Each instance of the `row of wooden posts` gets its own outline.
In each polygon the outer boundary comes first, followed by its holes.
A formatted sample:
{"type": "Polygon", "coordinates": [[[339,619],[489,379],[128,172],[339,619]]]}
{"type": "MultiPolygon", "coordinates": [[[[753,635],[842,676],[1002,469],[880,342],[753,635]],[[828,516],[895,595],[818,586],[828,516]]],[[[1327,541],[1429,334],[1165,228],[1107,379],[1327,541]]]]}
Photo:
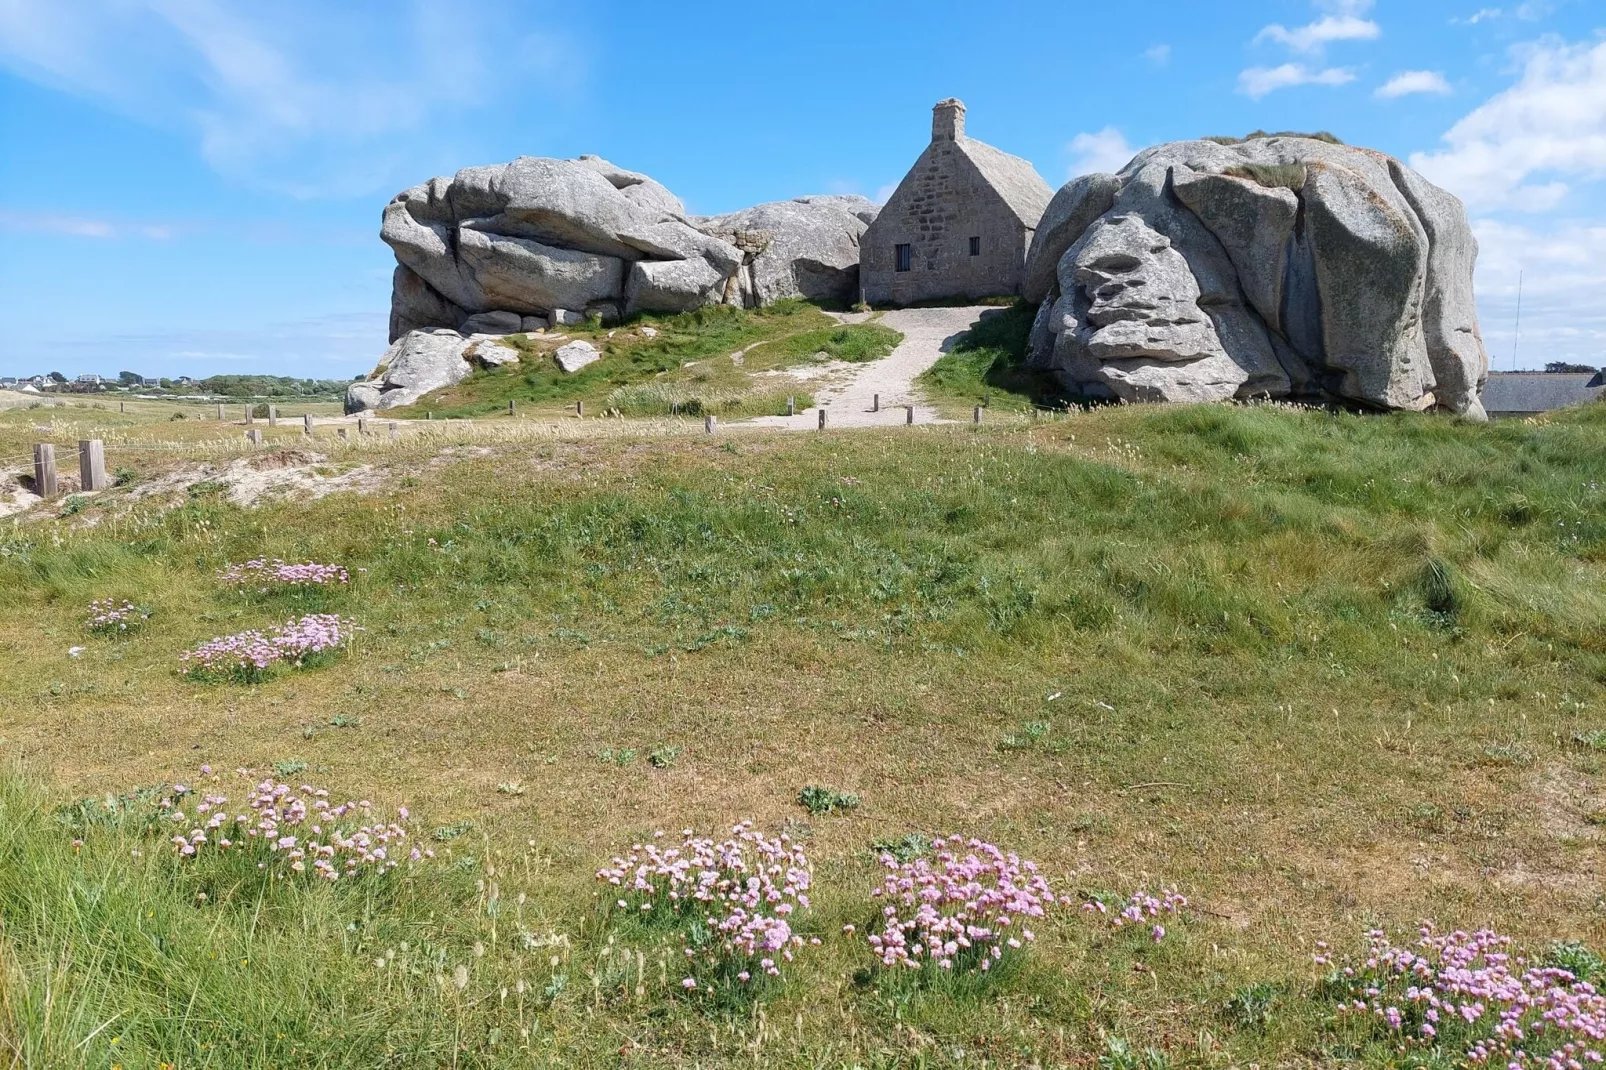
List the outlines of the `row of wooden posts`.
{"type": "MultiPolygon", "coordinates": [[[[109,485],[106,471],[104,445],[101,440],[79,440],[80,487],[84,491],[101,491],[109,485]]],[[[33,447],[35,491],[48,499],[59,494],[54,444],[40,443],[33,447]]],[[[252,428],[246,432],[247,439],[255,446],[264,443],[261,429],[252,428]]],[[[705,417],[705,433],[714,434],[718,428],[717,416],[708,413],[705,417]]],[[[370,420],[361,416],[356,423],[359,437],[369,435],[370,420]]],[[[269,405],[267,419],[269,427],[276,427],[278,422],[276,406],[269,405]]],[[[306,414],[303,419],[303,434],[313,435],[313,417],[306,414]]],[[[914,405],[905,405],[905,423],[912,426],[915,421],[914,405]]],[[[822,406],[818,411],[818,429],[827,428],[827,410],[822,406]]],[[[388,426],[390,439],[399,439],[400,430],[398,422],[390,422],[388,426]]],[[[787,416],[796,416],[795,397],[788,397],[787,416]]],[[[982,423],[982,406],[973,408],[973,424],[982,423]]],[[[881,412],[880,395],[873,396],[872,411],[881,412]]],[[[252,407],[246,406],[246,424],[255,423],[252,407]]],[[[219,421],[226,420],[225,406],[220,404],[217,408],[219,421]]],[[[582,401],[576,403],[576,415],[584,417],[584,406],[582,401]]],[[[348,437],[347,428],[337,428],[337,434],[342,440],[348,437]]],[[[515,402],[508,401],[509,416],[515,413],[515,402]]]]}
{"type": "MultiPolygon", "coordinates": [[[[82,491],[103,491],[109,485],[106,472],[104,446],[101,440],[80,440],[79,445],[80,484],[82,491]]],[[[59,492],[54,444],[42,443],[33,447],[34,483],[36,492],[46,498],[54,498],[59,492]]]]}

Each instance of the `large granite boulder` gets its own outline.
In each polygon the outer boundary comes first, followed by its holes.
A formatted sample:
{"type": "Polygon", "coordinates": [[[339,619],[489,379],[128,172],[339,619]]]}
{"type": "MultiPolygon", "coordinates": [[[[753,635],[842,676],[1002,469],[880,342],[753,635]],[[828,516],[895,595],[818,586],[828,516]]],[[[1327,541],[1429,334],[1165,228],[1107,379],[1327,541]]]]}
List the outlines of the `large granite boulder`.
{"type": "Polygon", "coordinates": [[[732,214],[691,220],[700,230],[733,245],[743,253],[743,262],[737,278],[740,300],[745,305],[766,305],[788,297],[850,303],[857,299],[859,288],[860,238],[878,213],[878,206],[860,196],[812,196],[761,205],[732,214]]]}
{"type": "Polygon", "coordinates": [[[658,182],[593,155],[571,160],[522,157],[508,164],[464,169],[451,178],[436,178],[401,193],[385,207],[381,235],[397,256],[389,337],[393,343],[412,331],[445,328],[472,331],[483,323],[543,318],[553,323],[594,314],[607,318],[644,311],[678,313],[716,302],[752,307],[791,297],[850,302],[857,293],[858,240],[877,208],[863,197],[807,197],[717,217],[688,218],[680,201],[658,182]]]}
{"type": "Polygon", "coordinates": [[[1041,303],[1032,334],[1032,360],[1087,394],[1133,401],[1203,401],[1255,397],[1333,399],[1384,409],[1443,409],[1478,419],[1485,417],[1478,395],[1489,370],[1472,297],[1477,246],[1460,202],[1393,159],[1374,151],[1297,137],[1270,137],[1227,143],[1194,140],[1148,148],[1116,175],[1083,176],[1058,192],[1035,234],[1026,267],[1024,295],[1041,303]]]}
{"type": "MultiPolygon", "coordinates": [[[[615,313],[623,306],[632,266],[644,262],[696,262],[723,279],[733,276],[744,258],[734,247],[687,224],[680,201],[652,179],[591,156],[573,160],[522,157],[508,164],[464,169],[451,178],[436,178],[401,193],[385,207],[381,233],[401,266],[393,283],[392,342],[411,329],[459,328],[468,317],[486,313],[548,317],[556,310],[615,313]]],[[[652,294],[628,310],[679,311],[687,297],[678,292],[654,305],[652,294]]]]}
{"type": "Polygon", "coordinates": [[[430,392],[462,382],[479,366],[484,367],[519,362],[518,352],[493,335],[463,335],[451,329],[413,330],[395,341],[383,355],[373,376],[348,387],[345,402],[346,413],[390,409],[413,404],[430,392]]]}

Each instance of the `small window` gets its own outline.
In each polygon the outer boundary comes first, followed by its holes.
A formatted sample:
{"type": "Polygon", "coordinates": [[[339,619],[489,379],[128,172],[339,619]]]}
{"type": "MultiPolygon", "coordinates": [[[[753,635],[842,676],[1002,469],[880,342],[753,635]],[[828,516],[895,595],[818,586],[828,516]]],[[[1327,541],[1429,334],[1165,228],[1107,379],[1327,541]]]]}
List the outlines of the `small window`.
{"type": "Polygon", "coordinates": [[[896,272],[907,272],[911,270],[912,264],[912,255],[911,244],[899,244],[895,246],[896,260],[896,272]]]}
{"type": "Polygon", "coordinates": [[[969,255],[975,257],[981,255],[981,238],[978,236],[973,236],[969,238],[969,255]]]}

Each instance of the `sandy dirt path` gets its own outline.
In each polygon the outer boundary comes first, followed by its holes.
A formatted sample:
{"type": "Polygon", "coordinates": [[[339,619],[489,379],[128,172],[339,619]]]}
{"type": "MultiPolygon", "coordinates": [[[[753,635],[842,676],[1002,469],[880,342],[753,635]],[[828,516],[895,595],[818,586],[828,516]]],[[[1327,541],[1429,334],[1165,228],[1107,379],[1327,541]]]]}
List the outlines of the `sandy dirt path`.
{"type": "MultiPolygon", "coordinates": [[[[773,416],[740,421],[745,425],[804,430],[817,428],[819,407],[827,411],[827,427],[893,426],[906,422],[905,405],[914,405],[916,423],[940,422],[940,415],[925,402],[913,380],[933,365],[989,308],[988,306],[894,310],[875,321],[903,333],[904,341],[886,358],[860,365],[842,365],[842,370],[823,377],[814,392],[818,406],[802,411],[793,417],[773,416]],[[875,396],[880,395],[880,412],[874,411],[875,396]]],[[[837,317],[847,323],[865,322],[870,316],[849,314],[837,317]]]]}

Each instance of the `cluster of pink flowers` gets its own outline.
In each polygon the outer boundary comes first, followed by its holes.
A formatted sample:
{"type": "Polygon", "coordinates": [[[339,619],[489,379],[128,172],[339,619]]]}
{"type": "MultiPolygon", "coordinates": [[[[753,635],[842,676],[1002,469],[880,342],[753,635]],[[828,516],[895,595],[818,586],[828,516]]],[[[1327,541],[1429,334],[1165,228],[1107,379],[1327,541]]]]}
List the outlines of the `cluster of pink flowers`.
{"type": "Polygon", "coordinates": [[[353,622],[331,614],[311,614],[289,622],[268,634],[253,630],[226,637],[219,637],[180,655],[181,673],[192,678],[256,680],[277,664],[299,666],[310,656],[334,650],[346,643],[359,628],[353,622]]]}
{"type": "Polygon", "coordinates": [[[89,631],[101,634],[119,634],[138,629],[149,619],[150,613],[127,600],[104,599],[92,601],[89,605],[89,616],[84,623],[89,631]]]}
{"type": "Polygon", "coordinates": [[[779,976],[782,963],[793,961],[795,948],[820,942],[794,934],[790,920],[799,908],[808,909],[812,870],[803,850],[787,836],[766,837],[749,822],[741,822],[722,843],[685,829],[680,845],[661,848],[657,843],[633,845],[626,857],[616,857],[596,877],[616,890],[616,908],[643,916],[669,915],[706,925],[708,939],[688,942],[685,952],[691,972],[681,983],[687,989],[697,989],[700,971],[706,984],[711,973],[726,975],[745,985],[756,976],[779,976]]]}
{"type": "MultiPolygon", "coordinates": [[[[1395,947],[1381,929],[1368,932],[1368,952],[1361,964],[1342,967],[1329,981],[1342,995],[1344,1013],[1374,1020],[1409,1046],[1458,1048],[1469,1065],[1574,1070],[1606,1060],[1606,997],[1565,969],[1533,964],[1511,951],[1511,938],[1489,931],[1437,935],[1425,924],[1414,947],[1395,947]]],[[[1317,961],[1329,960],[1323,947],[1317,961]]]]}
{"type": "Polygon", "coordinates": [[[891,853],[880,857],[888,872],[873,895],[884,901],[880,931],[867,934],[868,942],[884,966],[924,967],[967,972],[989,971],[1010,951],[1016,951],[1035,938],[1029,925],[1058,901],[1035,864],[977,839],[962,840],[957,837],[932,841],[933,857],[899,862],[891,853]]]}
{"type": "Polygon", "coordinates": [[[1112,915],[1108,906],[1101,899],[1093,899],[1083,904],[1083,912],[1092,914],[1109,915],[1112,928],[1120,929],[1132,925],[1150,925],[1150,938],[1157,944],[1165,938],[1167,931],[1162,921],[1165,915],[1179,916],[1188,905],[1188,900],[1173,888],[1164,888],[1158,898],[1143,888],[1133,892],[1122,909],[1112,915]]]}
{"type": "MultiPolygon", "coordinates": [[[[170,838],[179,856],[193,859],[204,852],[251,851],[263,856],[257,869],[267,870],[271,862],[281,861],[289,871],[298,874],[309,871],[330,882],[368,872],[385,873],[399,865],[405,848],[407,807],[399,807],[395,821],[374,821],[369,800],[331,804],[328,791],[303,785],[298,789],[269,778],[253,784],[242,807],[231,808],[228,796],[217,790],[178,784],[158,803],[163,819],[182,829],[170,838]]],[[[406,855],[413,862],[434,857],[433,852],[413,847],[406,855]]],[[[216,785],[219,779],[205,766],[201,768],[202,778],[216,785]]],[[[254,779],[248,769],[236,770],[249,781],[254,779]]]]}
{"type": "Polygon", "coordinates": [[[310,562],[293,564],[278,559],[270,560],[259,558],[239,564],[230,565],[218,571],[219,578],[228,585],[244,588],[255,588],[260,594],[276,587],[309,586],[331,587],[349,583],[349,573],[343,566],[310,562]]]}

